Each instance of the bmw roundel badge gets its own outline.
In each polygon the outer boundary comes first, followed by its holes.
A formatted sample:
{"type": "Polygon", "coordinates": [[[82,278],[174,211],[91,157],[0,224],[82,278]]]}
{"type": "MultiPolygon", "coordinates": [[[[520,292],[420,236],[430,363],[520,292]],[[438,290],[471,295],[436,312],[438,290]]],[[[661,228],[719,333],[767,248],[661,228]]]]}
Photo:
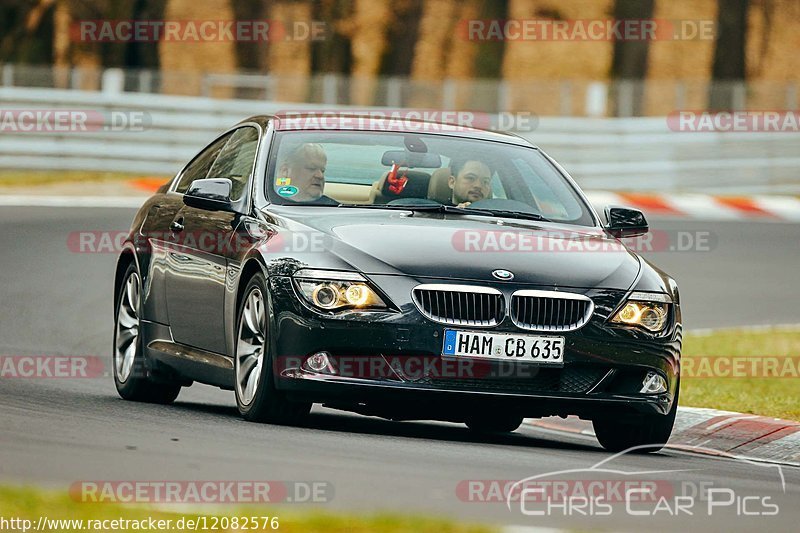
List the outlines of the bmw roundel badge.
{"type": "Polygon", "coordinates": [[[509,281],[514,278],[514,274],[508,270],[500,269],[492,271],[492,275],[497,279],[505,281],[509,281]]]}

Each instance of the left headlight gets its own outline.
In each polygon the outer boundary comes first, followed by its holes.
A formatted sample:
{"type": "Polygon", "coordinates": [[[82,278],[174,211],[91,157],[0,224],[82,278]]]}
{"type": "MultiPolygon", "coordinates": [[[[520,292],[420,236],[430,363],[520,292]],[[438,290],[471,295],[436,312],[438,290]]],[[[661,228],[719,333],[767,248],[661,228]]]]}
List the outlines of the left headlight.
{"type": "Polygon", "coordinates": [[[667,294],[634,292],[610,321],[614,323],[641,327],[653,333],[662,331],[667,324],[669,316],[669,308],[670,298],[667,294]]]}
{"type": "Polygon", "coordinates": [[[304,269],[295,273],[293,277],[300,294],[308,304],[321,311],[338,311],[348,309],[367,309],[371,310],[386,309],[387,305],[381,298],[369,285],[366,279],[359,273],[304,269]]]}

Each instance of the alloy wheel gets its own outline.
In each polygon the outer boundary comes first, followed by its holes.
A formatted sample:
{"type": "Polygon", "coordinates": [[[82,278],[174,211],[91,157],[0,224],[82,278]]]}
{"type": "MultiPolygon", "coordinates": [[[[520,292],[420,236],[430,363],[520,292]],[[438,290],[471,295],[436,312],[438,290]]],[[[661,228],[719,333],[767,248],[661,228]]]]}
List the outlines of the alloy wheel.
{"type": "Polygon", "coordinates": [[[262,292],[255,286],[247,296],[242,310],[238,332],[235,367],[237,393],[242,404],[249,405],[253,400],[258,388],[264,357],[264,352],[266,337],[266,320],[264,300],[262,292]]]}
{"type": "Polygon", "coordinates": [[[140,278],[136,272],[131,272],[122,290],[117,318],[115,365],[118,380],[123,383],[129,378],[134,365],[138,346],[140,323],[139,313],[140,291],[140,278]]]}

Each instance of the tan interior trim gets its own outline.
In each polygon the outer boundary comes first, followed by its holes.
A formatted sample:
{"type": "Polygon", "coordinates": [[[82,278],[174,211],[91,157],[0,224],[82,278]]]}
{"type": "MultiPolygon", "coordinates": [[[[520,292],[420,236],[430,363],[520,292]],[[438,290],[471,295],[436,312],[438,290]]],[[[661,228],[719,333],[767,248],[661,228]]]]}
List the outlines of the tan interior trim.
{"type": "Polygon", "coordinates": [[[324,194],[340,202],[345,203],[366,204],[371,203],[370,192],[373,185],[360,184],[336,183],[326,182],[324,190],[324,194]]]}

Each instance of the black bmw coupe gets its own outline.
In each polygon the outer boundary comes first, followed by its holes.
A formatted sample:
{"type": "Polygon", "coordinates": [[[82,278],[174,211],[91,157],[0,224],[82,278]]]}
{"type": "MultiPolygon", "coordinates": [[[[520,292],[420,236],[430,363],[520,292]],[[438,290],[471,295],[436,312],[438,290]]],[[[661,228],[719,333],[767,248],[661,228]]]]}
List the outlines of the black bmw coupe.
{"type": "Polygon", "coordinates": [[[602,220],[564,169],[534,145],[516,136],[426,121],[388,121],[364,115],[314,117],[253,116],[217,137],[139,209],[115,269],[114,378],[119,395],[128,400],[163,403],[174,402],[181,388],[197,382],[233,390],[240,413],[246,420],[288,424],[301,422],[313,403],[394,420],[431,419],[464,423],[477,432],[514,432],[526,417],[577,415],[593,421],[598,441],[609,450],[657,451],[671,434],[678,402],[682,327],[678,290],[675,281],[625,246],[623,239],[644,235],[649,227],[641,211],[607,206],[602,220]]]}

